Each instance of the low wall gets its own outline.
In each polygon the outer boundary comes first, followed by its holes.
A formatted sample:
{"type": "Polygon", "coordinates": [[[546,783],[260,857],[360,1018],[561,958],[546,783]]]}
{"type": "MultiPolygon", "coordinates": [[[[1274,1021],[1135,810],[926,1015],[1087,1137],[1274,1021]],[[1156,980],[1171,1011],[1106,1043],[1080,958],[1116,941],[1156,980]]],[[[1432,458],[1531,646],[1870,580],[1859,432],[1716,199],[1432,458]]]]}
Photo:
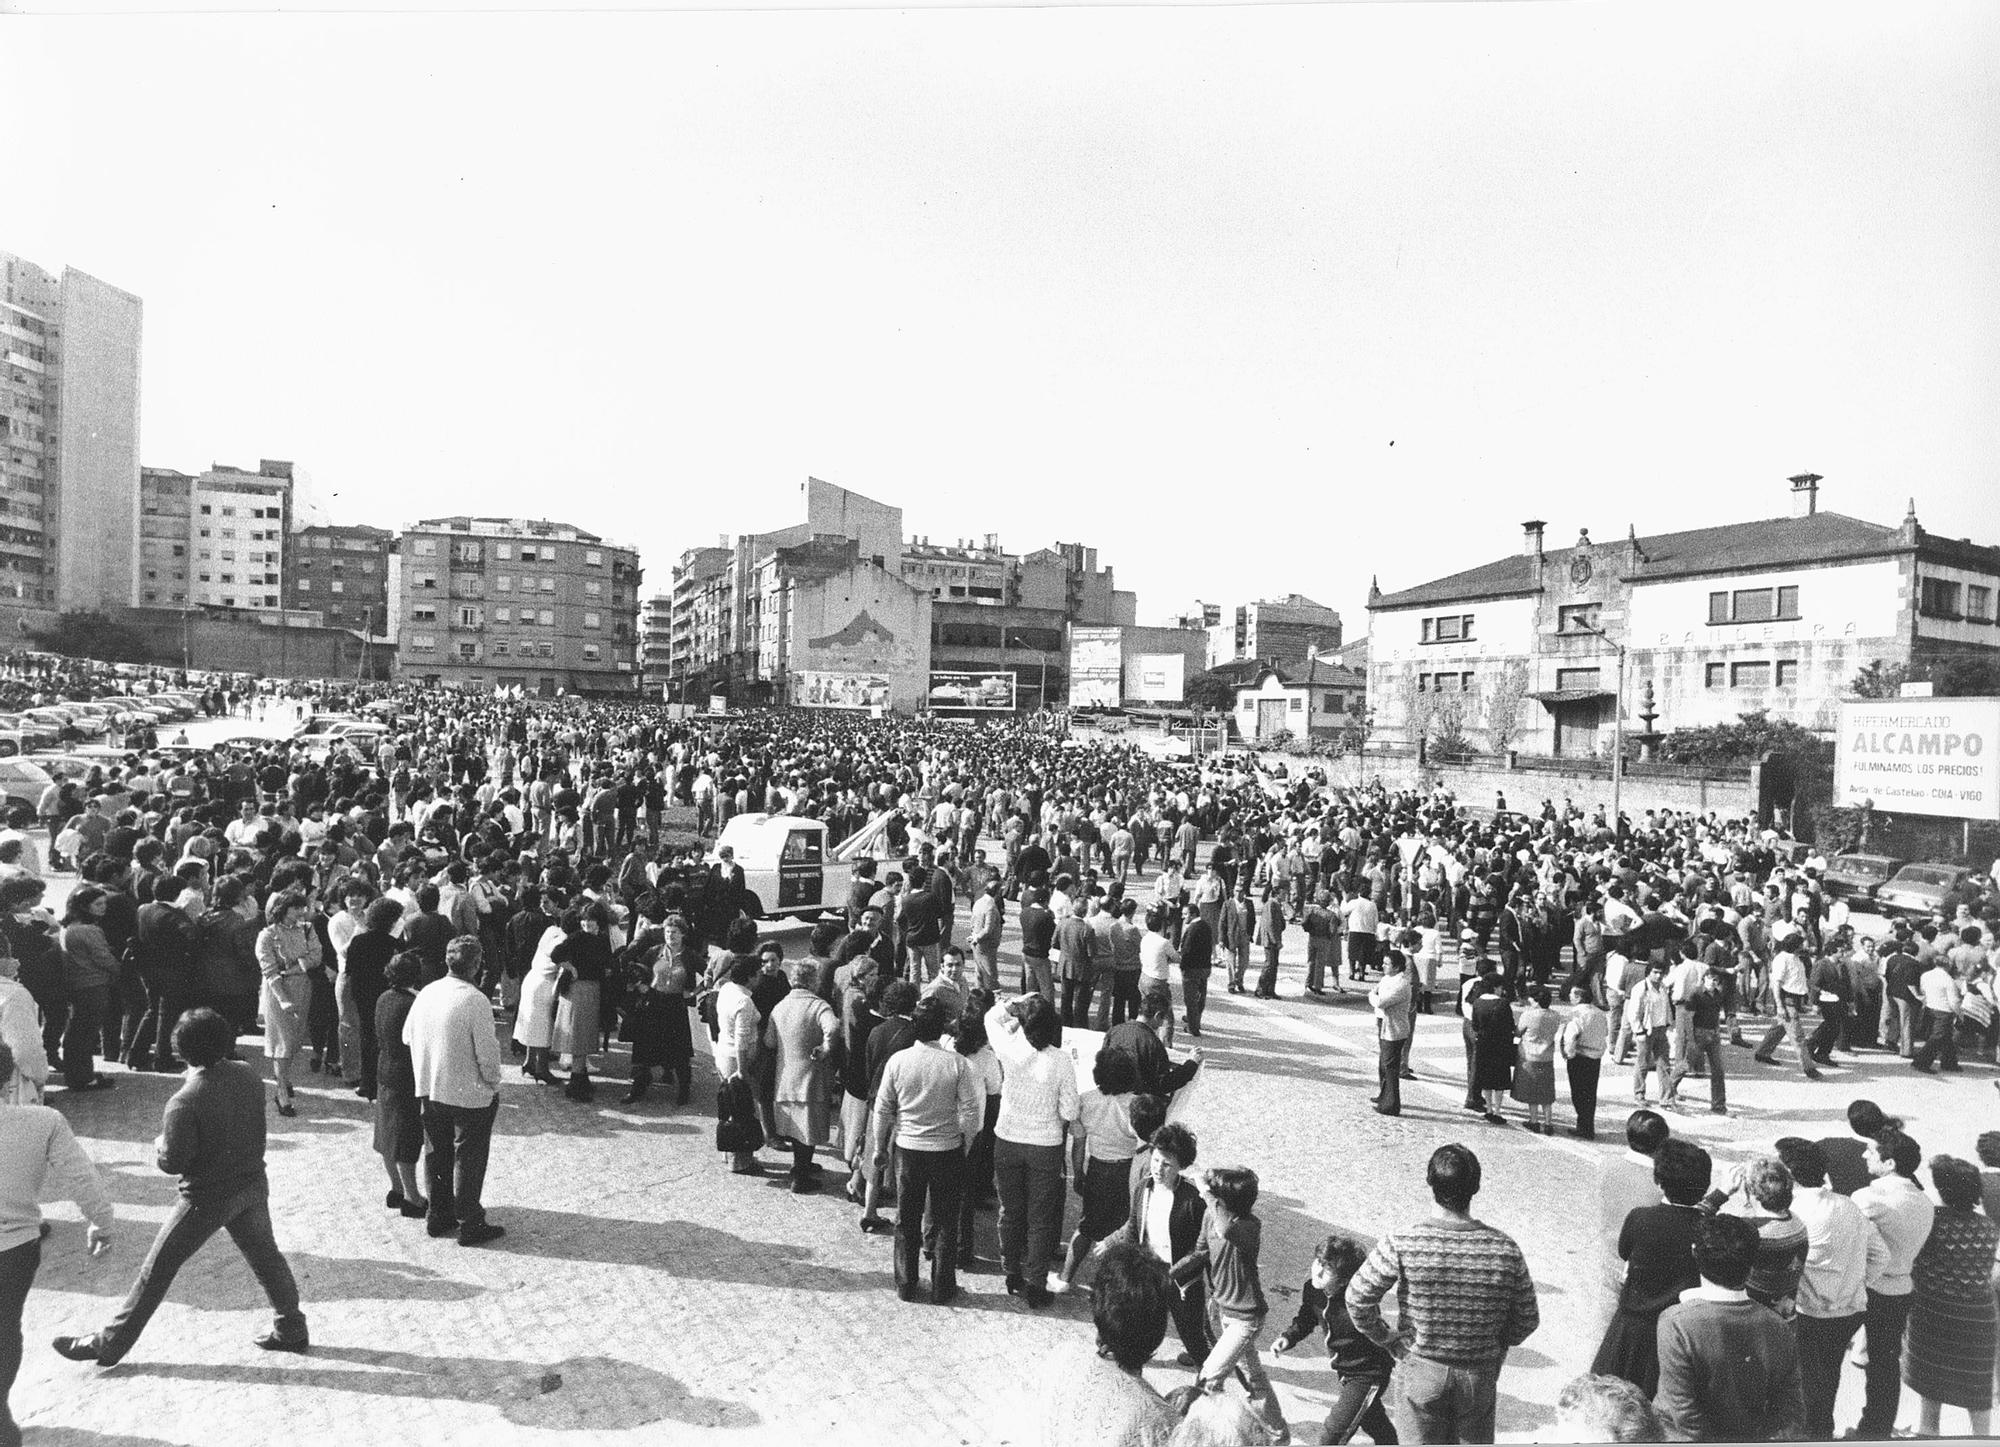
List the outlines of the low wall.
{"type": "MultiPolygon", "coordinates": [[[[1500,759],[1419,767],[1413,757],[1368,757],[1366,775],[1381,778],[1390,788],[1422,788],[1440,782],[1462,803],[1491,808],[1503,794],[1510,809],[1534,815],[1545,798],[1560,803],[1566,797],[1588,811],[1611,803],[1611,780],[1603,767],[1563,767],[1560,760],[1536,759],[1531,766],[1510,767],[1500,759]]],[[[1758,813],[1759,783],[1756,770],[1730,771],[1719,776],[1679,770],[1667,771],[1635,763],[1627,772],[1620,789],[1621,809],[1630,818],[1651,810],[1714,812],[1726,817],[1752,817],[1758,813]]]]}

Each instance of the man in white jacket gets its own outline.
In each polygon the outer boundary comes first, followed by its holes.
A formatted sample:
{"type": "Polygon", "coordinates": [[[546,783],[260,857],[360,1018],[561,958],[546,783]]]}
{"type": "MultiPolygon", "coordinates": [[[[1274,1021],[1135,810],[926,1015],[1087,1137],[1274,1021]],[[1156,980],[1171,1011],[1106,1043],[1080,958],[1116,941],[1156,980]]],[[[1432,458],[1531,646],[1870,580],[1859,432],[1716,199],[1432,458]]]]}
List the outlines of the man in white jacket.
{"type": "Polygon", "coordinates": [[[461,935],[446,948],[447,975],[422,989],[413,1003],[404,1026],[404,1043],[410,1047],[426,1140],[426,1163],[430,1203],[426,1229],[436,1238],[456,1233],[461,1246],[477,1246],[498,1238],[505,1229],[486,1220],[481,1199],[497,1109],[502,1060],[488,997],[474,984],[482,960],[478,938],[461,935]]]}

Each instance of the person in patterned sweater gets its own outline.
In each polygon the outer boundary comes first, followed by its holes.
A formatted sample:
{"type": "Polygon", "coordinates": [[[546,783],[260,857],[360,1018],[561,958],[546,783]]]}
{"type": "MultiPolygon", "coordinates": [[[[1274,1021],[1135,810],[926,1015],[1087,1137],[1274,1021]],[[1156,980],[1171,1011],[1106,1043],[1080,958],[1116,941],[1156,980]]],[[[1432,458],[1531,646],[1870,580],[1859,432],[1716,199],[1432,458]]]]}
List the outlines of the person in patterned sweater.
{"type": "Polygon", "coordinates": [[[1492,1442],[1499,1371],[1510,1348],[1526,1340],[1540,1325],[1536,1291],[1523,1255],[1513,1238],[1471,1217],[1471,1204],[1481,1185],[1481,1165],[1472,1150],[1453,1142],[1434,1151],[1426,1173],[1436,1207],[1430,1218],[1380,1239],[1347,1286],[1346,1306],[1354,1327],[1397,1358],[1388,1396],[1392,1420],[1402,1440],[1418,1442],[1492,1442]],[[1402,1300],[1401,1322],[1393,1326],[1383,1318],[1382,1302],[1393,1292],[1402,1300]]]}

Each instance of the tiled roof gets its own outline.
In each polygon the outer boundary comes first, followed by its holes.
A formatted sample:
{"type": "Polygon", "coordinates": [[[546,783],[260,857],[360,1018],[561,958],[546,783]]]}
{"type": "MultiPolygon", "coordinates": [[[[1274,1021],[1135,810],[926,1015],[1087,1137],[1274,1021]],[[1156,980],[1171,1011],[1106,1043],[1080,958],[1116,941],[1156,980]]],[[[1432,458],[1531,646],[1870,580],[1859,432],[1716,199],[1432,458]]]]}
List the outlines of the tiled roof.
{"type": "MultiPolygon", "coordinates": [[[[1632,577],[1650,579],[1728,572],[1745,572],[1891,553],[1903,548],[1900,530],[1835,513],[1821,512],[1809,516],[1765,519],[1639,538],[1639,549],[1645,560],[1632,577]]],[[[1370,609],[1387,609],[1531,594],[1537,591],[1531,558],[1517,554],[1372,600],[1370,609]]],[[[1590,552],[1600,568],[1622,560],[1625,538],[1594,541],[1590,552]]],[[[1573,548],[1548,549],[1543,558],[1544,577],[1566,577],[1573,548]]]]}

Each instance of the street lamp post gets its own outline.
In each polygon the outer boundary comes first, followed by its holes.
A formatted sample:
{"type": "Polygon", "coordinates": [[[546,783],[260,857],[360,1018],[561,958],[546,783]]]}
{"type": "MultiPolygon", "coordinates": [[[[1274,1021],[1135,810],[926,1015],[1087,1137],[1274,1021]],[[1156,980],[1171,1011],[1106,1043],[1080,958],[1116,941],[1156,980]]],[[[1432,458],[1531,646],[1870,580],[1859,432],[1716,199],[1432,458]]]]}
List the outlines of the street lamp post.
{"type": "Polygon", "coordinates": [[[1598,637],[1614,649],[1617,661],[1616,688],[1614,699],[1614,751],[1612,763],[1612,816],[1611,825],[1615,839],[1621,832],[1620,824],[1622,817],[1621,800],[1623,768],[1623,692],[1626,673],[1627,651],[1625,647],[1598,628],[1580,622],[1576,625],[1580,630],[1598,637]]]}

